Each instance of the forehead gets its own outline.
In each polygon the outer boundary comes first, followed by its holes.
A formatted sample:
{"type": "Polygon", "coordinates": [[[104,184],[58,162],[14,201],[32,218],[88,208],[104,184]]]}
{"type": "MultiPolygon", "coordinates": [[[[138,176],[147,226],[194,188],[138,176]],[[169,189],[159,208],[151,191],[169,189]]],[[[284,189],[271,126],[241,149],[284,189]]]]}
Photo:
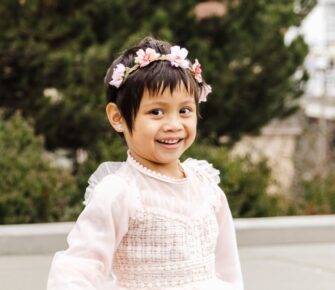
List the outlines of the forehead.
{"type": "Polygon", "coordinates": [[[145,89],[143,93],[141,104],[143,103],[147,104],[161,102],[168,102],[166,103],[175,102],[194,102],[195,104],[195,95],[188,90],[186,88],[183,83],[179,83],[173,90],[169,87],[161,88],[160,90],[156,91],[151,91],[146,88],[145,89]]]}

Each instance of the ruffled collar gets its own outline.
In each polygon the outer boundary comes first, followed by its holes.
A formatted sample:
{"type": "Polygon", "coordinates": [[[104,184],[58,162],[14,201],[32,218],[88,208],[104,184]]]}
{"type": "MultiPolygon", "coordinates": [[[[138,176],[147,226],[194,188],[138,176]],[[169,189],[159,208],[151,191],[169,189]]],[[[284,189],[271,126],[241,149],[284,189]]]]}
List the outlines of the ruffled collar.
{"type": "Polygon", "coordinates": [[[127,163],[142,173],[149,176],[159,180],[162,181],[170,183],[181,184],[186,182],[189,180],[188,176],[189,176],[188,172],[185,168],[182,163],[179,163],[184,172],[186,176],[185,178],[177,179],[179,178],[174,178],[152,170],[146,167],[140,163],[132,157],[129,151],[126,153],[128,154],[127,163]]]}

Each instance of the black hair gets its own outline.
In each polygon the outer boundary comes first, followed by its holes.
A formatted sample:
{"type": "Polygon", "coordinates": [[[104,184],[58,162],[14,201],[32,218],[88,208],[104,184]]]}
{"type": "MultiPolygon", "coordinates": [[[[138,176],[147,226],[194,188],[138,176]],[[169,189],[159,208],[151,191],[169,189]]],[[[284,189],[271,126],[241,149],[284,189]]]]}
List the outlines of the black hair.
{"type": "Polygon", "coordinates": [[[127,50],[115,60],[109,68],[104,79],[106,89],[107,103],[112,102],[116,104],[126,122],[129,131],[132,132],[134,121],[138,112],[144,91],[147,89],[150,95],[156,95],[162,92],[166,89],[170,89],[171,93],[182,84],[189,94],[194,96],[198,114],[199,111],[198,102],[201,85],[196,81],[190,70],[179,67],[172,66],[169,61],[155,61],[144,67],[138,69],[131,73],[118,89],[109,83],[112,79],[113,72],[116,66],[121,63],[128,68],[134,66],[134,61],[137,50],[142,49],[151,48],[161,54],[170,54],[171,43],[155,39],[150,37],[146,37],[137,45],[127,50]]]}

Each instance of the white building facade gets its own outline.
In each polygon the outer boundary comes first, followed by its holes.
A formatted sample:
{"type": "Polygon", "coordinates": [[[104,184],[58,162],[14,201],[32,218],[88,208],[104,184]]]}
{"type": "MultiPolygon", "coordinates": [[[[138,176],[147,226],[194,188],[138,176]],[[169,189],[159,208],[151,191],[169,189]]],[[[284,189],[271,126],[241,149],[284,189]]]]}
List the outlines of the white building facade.
{"type": "Polygon", "coordinates": [[[309,44],[310,52],[306,60],[306,67],[309,71],[310,77],[305,94],[305,98],[303,98],[302,105],[305,110],[306,115],[313,118],[324,118],[328,120],[335,120],[335,0],[320,0],[315,8],[305,20],[302,26],[302,31],[305,36],[305,40],[309,44]]]}

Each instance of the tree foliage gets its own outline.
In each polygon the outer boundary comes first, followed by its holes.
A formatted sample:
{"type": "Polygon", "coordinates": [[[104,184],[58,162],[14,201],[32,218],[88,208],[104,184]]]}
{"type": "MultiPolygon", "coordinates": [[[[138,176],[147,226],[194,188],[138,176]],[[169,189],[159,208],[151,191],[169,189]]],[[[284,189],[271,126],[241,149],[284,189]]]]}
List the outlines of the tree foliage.
{"type": "Polygon", "coordinates": [[[96,142],[104,137],[107,127],[104,111],[104,95],[102,81],[106,69],[119,52],[148,34],[171,41],[189,49],[191,59],[197,58],[202,62],[204,74],[215,90],[202,109],[203,119],[198,130],[202,136],[211,136],[230,135],[234,141],[245,133],[255,132],[274,117],[284,117],[296,110],[296,101],[301,94],[306,77],[301,68],[307,49],[302,37],[298,37],[289,44],[284,43],[285,32],[291,26],[298,26],[315,4],[314,0],[257,1],[239,0],[222,1],[227,11],[224,16],[201,19],[196,17],[194,8],[200,1],[193,0],[181,1],[98,0],[94,1],[82,0],[53,1],[47,0],[3,0],[0,4],[0,80],[0,107],[5,108],[7,118],[19,108],[24,115],[33,118],[36,131],[45,136],[48,148],[64,147],[70,149],[94,147],[96,142]],[[56,88],[58,99],[46,98],[46,88],[56,88]],[[300,75],[295,73],[301,69],[300,75]]]}
{"type": "Polygon", "coordinates": [[[268,193],[268,189],[271,181],[270,170],[265,159],[256,164],[251,161],[249,157],[237,158],[233,158],[229,155],[229,151],[223,147],[212,146],[207,144],[194,144],[186,154],[184,158],[196,156],[200,159],[207,159],[214,167],[220,171],[220,186],[227,196],[232,213],[234,217],[257,217],[283,215],[287,214],[287,204],[284,196],[273,196],[268,193]]]}
{"type": "Polygon", "coordinates": [[[71,216],[71,210],[66,207],[73,205],[71,198],[76,191],[76,184],[74,178],[66,171],[50,167],[49,163],[43,158],[43,142],[41,138],[35,136],[32,127],[18,113],[6,121],[4,121],[0,118],[0,184],[0,224],[39,222],[66,220],[71,216]]]}

